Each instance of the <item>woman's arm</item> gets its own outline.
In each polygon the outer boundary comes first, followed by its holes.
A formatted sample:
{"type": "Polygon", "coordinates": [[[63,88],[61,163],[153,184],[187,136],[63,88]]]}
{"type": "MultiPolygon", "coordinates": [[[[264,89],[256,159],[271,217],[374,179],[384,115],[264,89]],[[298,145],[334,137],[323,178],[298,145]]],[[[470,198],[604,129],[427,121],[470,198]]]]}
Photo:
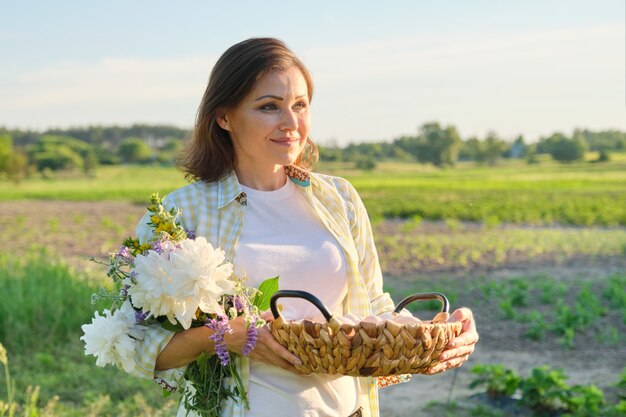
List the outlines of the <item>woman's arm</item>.
{"type": "MultiPolygon", "coordinates": [[[[203,325],[202,327],[193,328],[176,333],[156,359],[156,370],[165,370],[184,366],[196,360],[201,353],[206,352],[210,354],[215,354],[215,344],[209,337],[215,332],[203,325]]],[[[248,356],[266,363],[274,365],[293,372],[299,373],[294,366],[303,364],[299,358],[278,343],[266,327],[257,328],[258,333],[255,347],[248,356]]],[[[224,338],[228,351],[241,354],[247,339],[247,329],[245,320],[242,316],[230,321],[231,332],[226,334],[224,338]]],[[[272,313],[266,312],[262,316],[266,321],[270,319],[272,313]]]]}
{"type": "Polygon", "coordinates": [[[200,354],[204,352],[215,353],[215,346],[213,341],[209,338],[214,332],[203,325],[202,327],[192,328],[176,333],[157,357],[155,365],[155,370],[165,370],[184,366],[196,360],[200,354]]]}

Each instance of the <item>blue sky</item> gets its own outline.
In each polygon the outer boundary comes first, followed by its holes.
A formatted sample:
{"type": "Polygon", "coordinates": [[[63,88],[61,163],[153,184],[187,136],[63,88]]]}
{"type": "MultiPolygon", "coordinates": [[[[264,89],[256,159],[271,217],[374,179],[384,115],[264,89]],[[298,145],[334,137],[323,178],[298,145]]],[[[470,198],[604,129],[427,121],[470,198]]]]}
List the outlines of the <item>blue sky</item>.
{"type": "Polygon", "coordinates": [[[251,36],[274,36],[283,39],[311,69],[316,85],[313,107],[313,138],[323,144],[390,139],[415,132],[422,123],[433,120],[455,125],[463,136],[483,136],[491,129],[509,140],[522,133],[530,142],[556,131],[570,132],[576,127],[626,130],[625,4],[622,0],[467,1],[318,1],[314,2],[244,1],[119,1],[102,2],[72,1],[45,2],[41,1],[3,2],[0,6],[0,126],[38,129],[101,124],[165,123],[190,128],[211,68],[218,56],[231,45],[251,36]]]}

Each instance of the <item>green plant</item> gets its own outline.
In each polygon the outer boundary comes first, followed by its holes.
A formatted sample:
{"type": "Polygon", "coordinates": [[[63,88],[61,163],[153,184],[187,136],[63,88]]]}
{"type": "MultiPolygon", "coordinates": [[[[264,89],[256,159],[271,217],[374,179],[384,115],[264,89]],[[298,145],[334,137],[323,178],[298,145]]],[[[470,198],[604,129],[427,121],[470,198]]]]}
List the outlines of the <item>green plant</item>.
{"type": "Polygon", "coordinates": [[[7,400],[6,404],[3,400],[0,400],[0,416],[4,416],[7,415],[12,417],[15,413],[16,405],[13,400],[13,394],[15,390],[15,386],[14,381],[11,380],[8,364],[8,355],[6,350],[4,346],[0,342],[0,363],[4,366],[5,379],[7,395],[7,400]]]}
{"type": "Polygon", "coordinates": [[[515,319],[516,315],[516,310],[512,303],[510,299],[506,298],[508,299],[504,299],[499,302],[499,306],[504,318],[508,320],[511,320],[515,319]]]}
{"type": "Polygon", "coordinates": [[[536,287],[539,291],[539,299],[542,304],[550,304],[554,303],[557,299],[561,298],[567,291],[567,287],[564,283],[556,281],[554,278],[547,276],[535,276],[536,283],[536,287]]]}
{"type": "Polygon", "coordinates": [[[77,337],[77,331],[83,323],[87,322],[91,315],[90,297],[98,288],[97,284],[78,275],[66,264],[55,259],[48,252],[33,252],[18,258],[0,253],[0,294],[11,294],[10,298],[5,296],[0,303],[0,338],[7,349],[18,352],[25,351],[29,353],[34,349],[62,345],[72,338],[77,337]]]}
{"type": "Polygon", "coordinates": [[[575,312],[566,304],[561,303],[556,307],[555,320],[552,326],[552,330],[559,335],[561,335],[561,343],[567,347],[573,348],[574,342],[575,331],[579,326],[579,318],[575,312]]]}
{"type": "Polygon", "coordinates": [[[532,340],[539,341],[544,339],[545,333],[548,327],[545,321],[543,316],[540,312],[536,311],[531,311],[526,318],[530,326],[524,335],[532,340]]]}
{"type": "Polygon", "coordinates": [[[566,406],[568,413],[564,414],[564,417],[598,417],[604,408],[605,400],[603,391],[594,385],[589,385],[587,386],[575,386],[571,388],[565,401],[566,406]]]}
{"type": "Polygon", "coordinates": [[[56,396],[49,400],[44,408],[40,409],[38,405],[40,389],[38,385],[34,388],[29,385],[26,390],[25,399],[24,403],[21,405],[16,402],[14,397],[15,389],[15,382],[11,379],[8,364],[8,354],[4,346],[0,342],[0,362],[3,366],[5,371],[5,378],[7,393],[7,401],[0,400],[0,417],[14,417],[18,411],[23,411],[23,416],[30,417],[37,417],[49,415],[54,411],[59,400],[60,399],[56,396]]]}
{"type": "Polygon", "coordinates": [[[512,305],[516,307],[523,307],[527,306],[528,282],[521,278],[516,278],[509,281],[509,287],[508,296],[510,300],[512,305]]]}
{"type": "Polygon", "coordinates": [[[486,386],[487,397],[491,400],[495,400],[504,397],[509,397],[515,393],[519,386],[521,381],[520,377],[511,370],[505,368],[500,364],[487,364],[485,365],[477,365],[471,368],[471,372],[476,375],[470,384],[470,388],[482,386],[486,386]]]}
{"type": "Polygon", "coordinates": [[[623,401],[620,401],[616,404],[607,408],[602,416],[603,417],[622,417],[626,416],[626,401],[622,400],[623,401]]]}
{"type": "Polygon", "coordinates": [[[520,385],[521,393],[521,402],[539,415],[546,415],[549,413],[563,408],[567,401],[569,388],[565,381],[566,377],[561,369],[551,369],[547,366],[532,369],[530,377],[523,380],[520,385]]]}
{"type": "Polygon", "coordinates": [[[602,316],[606,314],[606,310],[596,295],[592,292],[590,284],[586,284],[581,290],[578,295],[575,302],[576,313],[578,317],[578,324],[580,327],[584,327],[588,326],[602,316]]]}
{"type": "Polygon", "coordinates": [[[616,275],[609,277],[603,292],[603,297],[608,301],[611,308],[621,310],[624,324],[626,324],[626,291],[623,290],[626,288],[626,276],[622,275],[616,275]]]}

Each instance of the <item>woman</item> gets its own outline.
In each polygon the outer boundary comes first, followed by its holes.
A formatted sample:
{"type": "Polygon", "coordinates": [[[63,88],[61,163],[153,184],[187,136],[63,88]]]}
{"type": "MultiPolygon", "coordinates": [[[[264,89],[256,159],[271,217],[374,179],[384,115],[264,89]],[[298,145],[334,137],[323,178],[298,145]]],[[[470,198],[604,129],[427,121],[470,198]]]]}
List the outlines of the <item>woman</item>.
{"type": "MultiPolygon", "coordinates": [[[[170,194],[165,203],[183,209],[182,226],[225,250],[227,259],[232,261],[238,274],[248,276],[248,286],[257,286],[263,279],[278,275],[280,289],[300,289],[316,294],[335,315],[355,314],[362,317],[393,311],[393,301],[382,289],[382,277],[367,213],[355,189],[344,179],[309,172],[318,151],[309,138],[310,120],[309,108],[314,86],[308,70],[281,41],[269,38],[246,40],[229,48],[216,63],[200,106],[194,132],[187,144],[182,162],[187,178],[197,181],[170,194]]],[[[266,328],[260,328],[255,349],[237,365],[248,389],[249,411],[239,403],[231,402],[224,407],[223,416],[378,416],[378,397],[374,378],[360,378],[332,375],[301,375],[294,366],[301,360],[277,342],[266,328]]],[[[149,332],[138,350],[136,359],[142,376],[153,377],[164,386],[174,385],[182,369],[202,353],[215,351],[210,329],[201,326],[174,334],[156,327],[149,332]]],[[[443,361],[428,373],[436,373],[461,365],[472,352],[478,338],[471,312],[465,308],[452,313],[452,319],[462,321],[464,332],[451,342],[442,356],[443,361]]],[[[322,319],[318,310],[301,300],[285,300],[283,314],[288,319],[322,319]]],[[[230,351],[240,354],[246,340],[245,322],[240,318],[230,323],[234,331],[225,338],[230,351]]],[[[143,219],[138,226],[137,235],[142,238],[148,230],[143,219]]]]}

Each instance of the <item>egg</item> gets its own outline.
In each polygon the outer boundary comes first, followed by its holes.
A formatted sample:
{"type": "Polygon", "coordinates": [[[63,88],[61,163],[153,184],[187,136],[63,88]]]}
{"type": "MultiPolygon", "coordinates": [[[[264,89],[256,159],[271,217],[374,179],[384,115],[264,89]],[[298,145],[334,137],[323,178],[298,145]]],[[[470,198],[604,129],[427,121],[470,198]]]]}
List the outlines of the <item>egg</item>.
{"type": "Polygon", "coordinates": [[[377,316],[371,315],[362,320],[364,322],[378,324],[384,323],[384,320],[381,318],[377,316]]]}
{"type": "Polygon", "coordinates": [[[398,323],[408,325],[415,325],[420,323],[421,322],[417,317],[411,316],[407,316],[399,315],[393,320],[398,323]]]}
{"type": "Polygon", "coordinates": [[[340,319],[343,324],[356,325],[361,321],[360,317],[354,314],[349,314],[342,316],[340,319]]]}
{"type": "Polygon", "coordinates": [[[396,313],[387,312],[380,315],[379,316],[381,319],[386,320],[394,320],[397,315],[397,313],[396,313]]]}
{"type": "Polygon", "coordinates": [[[433,323],[440,323],[447,322],[450,316],[450,314],[446,312],[439,312],[433,319],[433,323]]]}

